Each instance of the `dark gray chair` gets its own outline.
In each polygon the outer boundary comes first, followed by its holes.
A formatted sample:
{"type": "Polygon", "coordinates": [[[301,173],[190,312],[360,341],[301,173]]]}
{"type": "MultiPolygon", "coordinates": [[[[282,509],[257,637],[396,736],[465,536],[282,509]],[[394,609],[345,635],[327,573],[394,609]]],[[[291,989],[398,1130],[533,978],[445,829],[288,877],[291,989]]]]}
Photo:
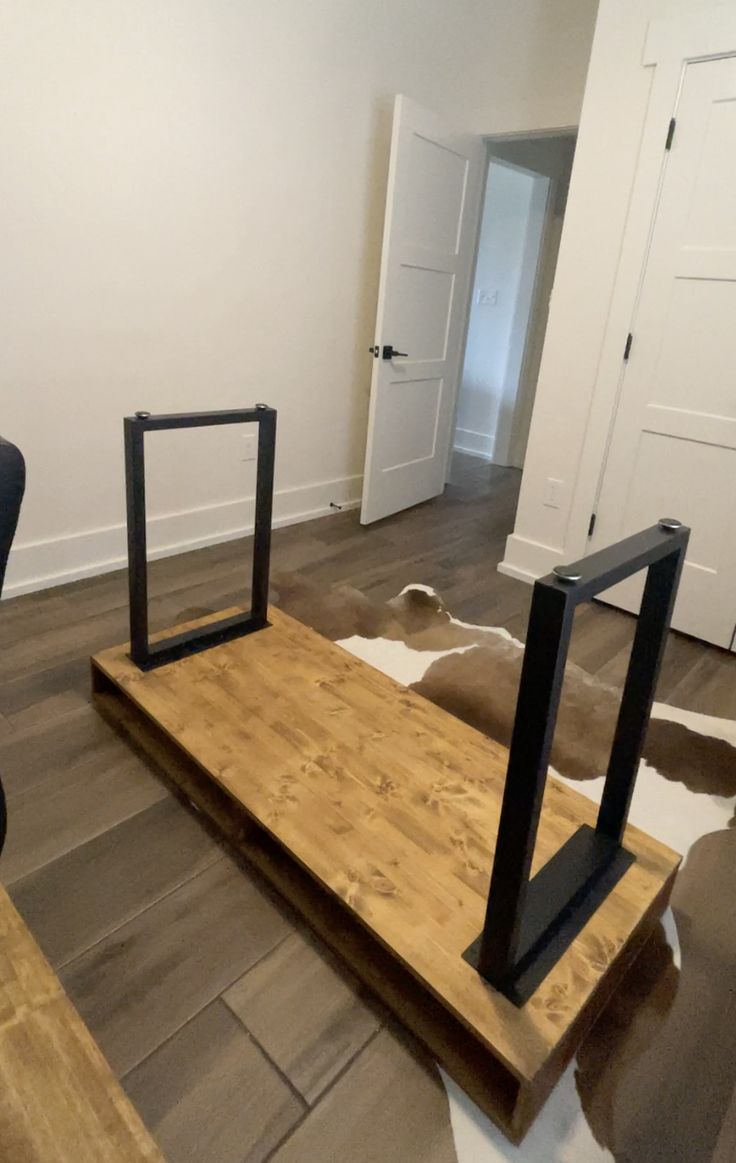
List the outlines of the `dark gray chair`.
{"type": "MultiPolygon", "coordinates": [[[[8,558],[16,530],[25,487],[26,473],[24,456],[16,446],[0,437],[0,596],[3,586],[8,558]]],[[[7,826],[6,803],[1,780],[0,782],[0,853],[4,844],[7,826]]]]}
{"type": "Polygon", "coordinates": [[[25,485],[26,474],[24,457],[16,446],[0,437],[0,595],[2,591],[7,563],[18,521],[25,485]]]}

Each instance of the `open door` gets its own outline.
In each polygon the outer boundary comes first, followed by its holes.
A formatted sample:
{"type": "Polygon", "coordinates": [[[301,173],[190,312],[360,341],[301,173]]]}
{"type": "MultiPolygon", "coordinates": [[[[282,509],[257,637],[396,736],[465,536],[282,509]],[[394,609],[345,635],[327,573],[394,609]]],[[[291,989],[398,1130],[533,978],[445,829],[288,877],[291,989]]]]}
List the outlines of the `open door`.
{"type": "Polygon", "coordinates": [[[395,104],[375,338],[371,392],[361,518],[364,525],[440,494],[444,490],[473,267],[485,154],[482,139],[450,132],[436,116],[400,95],[395,104]]]}

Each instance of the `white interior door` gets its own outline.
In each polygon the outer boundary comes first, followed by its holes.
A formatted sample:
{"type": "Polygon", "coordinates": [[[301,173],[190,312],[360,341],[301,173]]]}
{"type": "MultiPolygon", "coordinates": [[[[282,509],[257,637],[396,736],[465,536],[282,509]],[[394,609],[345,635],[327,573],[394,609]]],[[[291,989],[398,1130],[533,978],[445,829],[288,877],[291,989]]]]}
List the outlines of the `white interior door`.
{"type": "Polygon", "coordinates": [[[400,95],[395,105],[382,255],[361,518],[364,525],[440,494],[445,483],[474,256],[485,153],[481,138],[458,135],[445,128],[436,116],[400,95]]]}
{"type": "MultiPolygon", "coordinates": [[[[733,518],[736,505],[736,57],[694,62],[687,67],[676,112],[676,127],[663,181],[632,332],[633,338],[603,478],[592,550],[667,516],[676,517],[693,528],[673,624],[680,630],[725,647],[733,646],[736,617],[736,535],[733,518]]],[[[642,586],[637,579],[613,588],[605,597],[626,608],[637,609],[642,586]]]]}

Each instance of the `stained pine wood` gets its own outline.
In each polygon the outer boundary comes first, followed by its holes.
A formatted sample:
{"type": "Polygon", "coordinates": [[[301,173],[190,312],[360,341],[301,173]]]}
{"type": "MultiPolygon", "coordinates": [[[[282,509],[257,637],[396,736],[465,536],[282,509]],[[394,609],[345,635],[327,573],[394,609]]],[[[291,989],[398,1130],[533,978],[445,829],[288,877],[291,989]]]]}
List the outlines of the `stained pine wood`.
{"type": "MultiPolygon", "coordinates": [[[[296,861],[285,859],[279,845],[161,731],[130,702],[98,689],[95,700],[100,711],[151,756],[162,771],[167,771],[186,798],[211,819],[234,846],[308,919],[308,924],[400,1018],[441,1062],[477,1104],[489,1108],[489,1089],[493,1089],[492,1118],[509,1126],[519,1094],[518,1082],[481,1043],[465,1037],[454,1016],[359,924],[346,924],[345,909],[338,897],[321,887],[296,861]]],[[[155,908],[146,914],[150,928],[157,932],[162,918],[152,918],[155,908]]]]}
{"type": "MultiPolygon", "coordinates": [[[[455,1035],[488,1058],[488,1086],[474,1086],[474,1096],[510,1136],[518,1138],[528,1126],[612,988],[665,907],[679,859],[670,849],[631,827],[626,842],[638,859],[524,1008],[520,1010],[487,986],[462,959],[462,952],[481,929],[506,768],[505,749],[347,653],[275,608],[271,628],[143,675],[128,659],[125,645],[100,653],[92,661],[100,706],[124,701],[123,719],[136,709],[162,732],[278,846],[269,853],[269,864],[294,861],[341,904],[345,918],[353,918],[407,975],[410,986],[435,999],[456,1026],[455,1035]]],[[[548,785],[534,868],[546,862],[582,823],[594,823],[596,807],[587,799],[551,778],[548,785]]],[[[424,1022],[420,1035],[452,1072],[455,1065],[443,1048],[452,1038],[444,1026],[437,1038],[424,1022]]],[[[386,1000],[411,1024],[421,1005],[401,1002],[402,986],[392,985],[386,1000]]],[[[240,830],[246,850],[255,846],[240,830]]],[[[227,812],[219,803],[212,814],[227,812]]]]}
{"type": "Polygon", "coordinates": [[[7,1163],[161,1163],[163,1158],[41,953],[4,891],[0,888],[0,1158],[7,1163]]]}

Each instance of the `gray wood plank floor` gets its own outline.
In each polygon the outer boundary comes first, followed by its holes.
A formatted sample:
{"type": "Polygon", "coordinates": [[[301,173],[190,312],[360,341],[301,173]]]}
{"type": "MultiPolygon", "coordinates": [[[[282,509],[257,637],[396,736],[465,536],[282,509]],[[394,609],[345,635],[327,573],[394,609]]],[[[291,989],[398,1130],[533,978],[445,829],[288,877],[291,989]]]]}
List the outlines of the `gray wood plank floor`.
{"type": "MultiPolygon", "coordinates": [[[[89,653],[127,638],[126,575],[118,572],[2,603],[0,610],[0,768],[9,795],[10,837],[0,874],[98,1041],[172,1163],[288,1163],[456,1163],[445,1095],[433,1066],[261,881],[226,853],[200,820],[172,798],[147,765],[88,707],[89,653]]],[[[294,570],[323,585],[345,581],[380,599],[391,597],[411,581],[440,589],[454,613],[470,622],[499,625],[524,638],[530,588],[495,572],[513,522],[520,474],[459,456],[444,497],[363,530],[354,511],[274,532],[273,571],[294,570]]],[[[228,543],[151,564],[151,620],[156,629],[204,609],[216,609],[243,601],[246,555],[241,544],[228,543]]],[[[736,718],[736,658],[673,634],[667,652],[658,697],[695,710],[736,718]]],[[[633,619],[616,610],[581,611],[570,653],[582,666],[612,681],[622,677],[632,636],[633,619]]]]}

